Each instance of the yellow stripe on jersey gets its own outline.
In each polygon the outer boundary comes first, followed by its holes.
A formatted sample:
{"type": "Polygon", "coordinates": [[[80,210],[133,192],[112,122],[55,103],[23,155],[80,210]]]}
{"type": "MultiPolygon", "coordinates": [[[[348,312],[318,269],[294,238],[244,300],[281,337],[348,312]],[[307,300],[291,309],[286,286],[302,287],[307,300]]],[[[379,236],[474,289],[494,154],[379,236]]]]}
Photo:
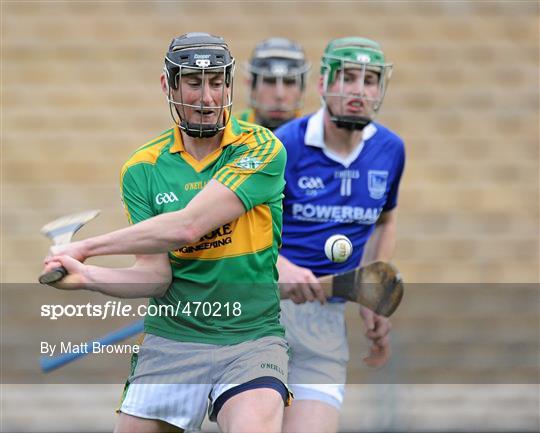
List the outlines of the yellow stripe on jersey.
{"type": "MultiPolygon", "coordinates": [[[[124,212],[128,221],[128,222],[131,226],[133,223],[133,221],[130,213],[126,204],[125,203],[125,202],[122,198],[123,209],[124,207],[124,212]]],[[[122,192],[122,196],[123,198],[123,194],[122,192]]]]}
{"type": "Polygon", "coordinates": [[[225,167],[220,170],[220,174],[216,177],[216,181],[217,180],[226,186],[230,183],[231,179],[234,177],[238,176],[232,169],[228,167],[225,167]]]}
{"type": "Polygon", "coordinates": [[[245,133],[238,123],[238,120],[233,116],[231,116],[225,128],[221,143],[221,146],[229,145],[238,142],[241,138],[245,138],[245,133]]]}
{"type": "MultiPolygon", "coordinates": [[[[258,156],[262,154],[263,156],[271,145],[273,140],[269,140],[265,142],[259,142],[262,144],[247,155],[233,162],[233,165],[238,161],[245,158],[250,158],[257,159],[258,156]]],[[[233,180],[232,176],[225,185],[233,191],[236,189],[235,185],[237,185],[239,181],[247,179],[245,168],[242,173],[235,176],[233,180]]],[[[257,170],[253,169],[252,174],[257,170]]],[[[260,131],[262,136],[264,131],[260,131]]],[[[262,160],[259,166],[262,165],[262,160]]]]}
{"type": "Polygon", "coordinates": [[[260,129],[261,127],[261,126],[252,122],[240,119],[238,119],[238,124],[244,129],[256,129],[254,128],[260,129]]]}
{"type": "MultiPolygon", "coordinates": [[[[256,138],[258,145],[255,147],[251,148],[251,150],[242,154],[235,160],[231,163],[221,169],[215,179],[229,187],[230,184],[236,181],[240,176],[234,169],[235,165],[240,164],[242,160],[247,160],[250,158],[255,158],[255,156],[260,150],[264,146],[256,134],[255,138],[256,138]],[[220,173],[222,170],[224,173],[222,176],[220,173]]],[[[243,169],[244,173],[246,169],[243,169]]]]}
{"type": "MultiPolygon", "coordinates": [[[[264,168],[267,164],[273,160],[282,148],[282,144],[278,140],[271,138],[272,137],[268,134],[269,139],[266,146],[258,152],[257,151],[257,156],[262,156],[263,158],[259,165],[253,169],[252,174],[264,168]]],[[[229,182],[228,186],[232,191],[236,191],[239,186],[249,178],[249,175],[243,175],[245,176],[240,176],[233,182],[229,182]]]]}
{"type": "Polygon", "coordinates": [[[121,169],[120,180],[120,185],[121,195],[124,207],[124,210],[129,223],[133,225],[133,220],[126,204],[123,199],[124,195],[123,186],[123,182],[125,174],[129,168],[135,165],[143,163],[154,165],[161,154],[164,148],[170,144],[173,138],[172,129],[163,134],[140,147],[134,153],[121,169]]]}
{"type": "Polygon", "coordinates": [[[134,153],[121,169],[121,179],[128,168],[139,163],[148,163],[154,165],[161,154],[163,149],[173,141],[173,130],[171,129],[164,134],[140,147],[134,153]]]}
{"type": "Polygon", "coordinates": [[[183,247],[170,253],[171,262],[175,262],[174,259],[195,260],[218,260],[223,258],[240,256],[257,252],[272,247],[273,239],[273,232],[271,210],[267,205],[258,205],[234,221],[210,233],[197,242],[183,247]]]}
{"type": "Polygon", "coordinates": [[[214,178],[234,191],[239,185],[249,177],[245,174],[249,172],[244,168],[240,174],[234,169],[235,165],[240,166],[242,160],[256,159],[261,155],[267,155],[260,163],[258,167],[252,169],[252,174],[270,162],[281,147],[281,143],[266,129],[259,126],[239,121],[238,123],[242,126],[246,125],[253,132],[252,143],[256,143],[256,146],[251,146],[252,150],[241,155],[234,161],[221,169],[214,178]]]}
{"type": "MultiPolygon", "coordinates": [[[[266,157],[258,167],[254,171],[258,171],[266,166],[270,162],[272,161],[279,152],[282,146],[277,145],[278,141],[274,140],[273,142],[274,146],[270,150],[266,157]]],[[[249,176],[242,176],[233,184],[229,188],[234,192],[241,184],[247,180],[249,176]]]]}
{"type": "Polygon", "coordinates": [[[244,140],[244,142],[240,143],[245,145],[251,149],[260,146],[262,143],[259,136],[265,128],[262,127],[256,124],[251,123],[240,120],[237,121],[239,125],[245,133],[249,134],[249,138],[255,138],[255,141],[252,140],[248,141],[244,140]]]}
{"type": "MultiPolygon", "coordinates": [[[[221,169],[216,179],[225,186],[234,191],[254,173],[265,167],[268,163],[272,161],[282,147],[277,145],[277,141],[269,142],[269,146],[273,144],[263,161],[260,161],[260,163],[257,167],[250,170],[244,169],[239,173],[228,167],[221,169]]],[[[244,156],[237,161],[243,158],[247,158],[250,156],[244,156]]]]}

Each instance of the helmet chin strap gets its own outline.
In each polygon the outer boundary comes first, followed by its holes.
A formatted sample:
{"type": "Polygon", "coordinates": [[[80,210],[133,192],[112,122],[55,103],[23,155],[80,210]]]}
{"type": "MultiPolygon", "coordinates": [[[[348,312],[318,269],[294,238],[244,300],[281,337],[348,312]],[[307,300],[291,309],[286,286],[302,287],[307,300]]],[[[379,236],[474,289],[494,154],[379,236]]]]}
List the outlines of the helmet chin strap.
{"type": "Polygon", "coordinates": [[[200,124],[187,122],[186,120],[182,120],[182,118],[178,109],[173,103],[169,102],[170,111],[174,121],[188,136],[195,138],[209,138],[214,136],[219,133],[223,125],[219,123],[215,124],[200,124]],[[173,107],[178,117],[178,121],[174,116],[172,111],[173,107]]]}
{"type": "Polygon", "coordinates": [[[330,118],[338,128],[345,129],[351,131],[359,130],[363,130],[371,121],[370,117],[358,116],[338,116],[333,114],[329,106],[327,104],[326,107],[330,115],[330,118]]]}
{"type": "Polygon", "coordinates": [[[178,124],[181,128],[188,136],[196,138],[209,138],[215,136],[219,131],[220,133],[221,124],[201,124],[191,123],[183,120],[178,124]]]}

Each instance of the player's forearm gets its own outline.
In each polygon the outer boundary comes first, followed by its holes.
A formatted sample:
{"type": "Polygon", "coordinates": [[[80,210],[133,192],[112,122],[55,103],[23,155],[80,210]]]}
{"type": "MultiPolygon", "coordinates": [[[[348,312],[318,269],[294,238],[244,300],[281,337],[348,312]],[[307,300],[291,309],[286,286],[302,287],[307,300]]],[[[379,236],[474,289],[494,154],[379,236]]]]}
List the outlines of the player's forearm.
{"type": "Polygon", "coordinates": [[[283,256],[280,254],[279,254],[277,259],[276,266],[278,270],[279,274],[280,272],[280,275],[286,266],[291,264],[291,262],[283,256]]]}
{"type": "Polygon", "coordinates": [[[170,251],[197,240],[199,236],[193,220],[182,210],[175,212],[162,214],[129,227],[81,241],[78,246],[82,251],[85,258],[95,256],[121,254],[151,254],[162,253],[170,251]]]}
{"type": "Polygon", "coordinates": [[[383,261],[387,262],[391,261],[395,251],[396,239],[396,222],[395,215],[392,216],[377,224],[374,231],[370,237],[366,245],[362,259],[362,266],[376,261],[383,261]]]}
{"type": "Polygon", "coordinates": [[[179,211],[161,214],[127,228],[85,240],[81,244],[77,244],[75,248],[82,255],[81,259],[94,256],[120,254],[152,254],[168,252],[197,241],[203,236],[213,230],[240,217],[245,211],[244,205],[234,192],[213,179],[185,208],[179,211]]]}
{"type": "Polygon", "coordinates": [[[291,262],[282,255],[278,255],[276,266],[279,274],[278,285],[280,292],[280,299],[290,299],[290,290],[288,290],[288,283],[284,282],[286,278],[285,276],[287,267],[291,265],[291,262]]]}
{"type": "Polygon", "coordinates": [[[96,291],[111,296],[123,298],[160,297],[164,295],[170,285],[171,281],[170,276],[163,272],[156,271],[147,268],[139,270],[136,266],[131,268],[113,269],[100,267],[96,266],[86,265],[84,275],[86,281],[85,288],[89,290],[96,291]]]}

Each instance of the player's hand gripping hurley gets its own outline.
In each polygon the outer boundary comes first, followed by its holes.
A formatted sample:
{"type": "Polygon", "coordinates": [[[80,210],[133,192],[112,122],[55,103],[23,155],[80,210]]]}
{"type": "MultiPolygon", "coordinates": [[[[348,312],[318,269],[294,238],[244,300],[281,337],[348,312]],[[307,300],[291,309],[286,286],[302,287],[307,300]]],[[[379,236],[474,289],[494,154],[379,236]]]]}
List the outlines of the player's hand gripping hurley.
{"type": "MultiPolygon", "coordinates": [[[[41,232],[46,236],[52,240],[54,245],[60,245],[69,243],[75,233],[89,221],[96,217],[101,212],[98,210],[90,210],[88,211],[82,212],[65,216],[57,219],[49,223],[42,227],[41,232]]],[[[67,275],[67,271],[64,267],[60,267],[39,276],[39,282],[42,284],[51,284],[59,281],[67,275]]]]}
{"type": "MultiPolygon", "coordinates": [[[[359,303],[367,307],[376,313],[385,316],[390,316],[399,305],[403,295],[403,283],[397,270],[392,264],[384,262],[375,262],[366,266],[357,268],[342,274],[331,275],[320,277],[319,281],[324,290],[327,297],[334,296],[342,297],[350,301],[359,303]]],[[[87,342],[87,345],[92,345],[96,342],[103,345],[116,343],[143,332],[143,320],[137,320],[131,324],[115,331],[103,337],[87,342]]],[[[44,372],[50,372],[86,355],[90,352],[65,353],[54,357],[41,356],[41,367],[44,372]]]]}
{"type": "Polygon", "coordinates": [[[341,297],[353,302],[360,303],[377,314],[388,317],[396,310],[400,303],[403,296],[403,282],[399,273],[395,266],[386,262],[378,261],[365,266],[356,268],[343,274],[329,275],[318,278],[327,297],[334,296],[341,297]]]}

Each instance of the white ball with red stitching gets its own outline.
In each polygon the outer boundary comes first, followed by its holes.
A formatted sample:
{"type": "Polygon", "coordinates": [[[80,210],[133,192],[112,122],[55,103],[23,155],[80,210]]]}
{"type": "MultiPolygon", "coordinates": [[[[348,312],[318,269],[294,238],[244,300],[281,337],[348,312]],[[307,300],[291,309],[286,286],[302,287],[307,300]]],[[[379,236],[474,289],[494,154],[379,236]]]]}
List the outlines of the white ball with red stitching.
{"type": "Polygon", "coordinates": [[[340,263],[344,262],[349,259],[352,253],[353,249],[352,243],[349,238],[344,235],[340,234],[336,234],[331,236],[326,240],[324,249],[326,255],[329,260],[333,262],[340,263]]]}

